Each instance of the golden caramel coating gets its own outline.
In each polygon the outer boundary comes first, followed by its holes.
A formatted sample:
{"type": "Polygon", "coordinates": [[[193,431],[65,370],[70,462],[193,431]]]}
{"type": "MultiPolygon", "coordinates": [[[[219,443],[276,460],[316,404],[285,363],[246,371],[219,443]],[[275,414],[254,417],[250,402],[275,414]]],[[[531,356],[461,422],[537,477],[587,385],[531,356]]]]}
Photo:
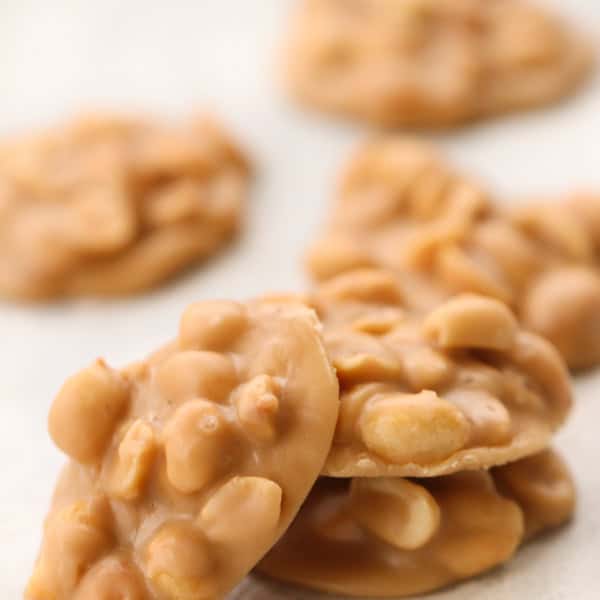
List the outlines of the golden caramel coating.
{"type": "Polygon", "coordinates": [[[403,126],[446,127],[508,111],[528,108],[556,101],[572,92],[590,71],[593,60],[591,46],[586,39],[553,15],[524,0],[346,0],[304,0],[290,32],[285,56],[286,80],[293,96],[304,104],[329,112],[387,127],[403,126]]]}
{"type": "Polygon", "coordinates": [[[525,518],[525,535],[527,539],[546,529],[556,527],[570,519],[575,510],[576,492],[574,481],[568,467],[559,455],[551,450],[545,450],[544,452],[492,470],[493,477],[501,493],[516,500],[523,511],[525,518]]]}
{"type": "Polygon", "coordinates": [[[282,581],[298,584],[318,590],[352,596],[393,597],[424,593],[476,575],[509,560],[525,537],[563,523],[571,517],[574,507],[574,491],[570,474],[558,456],[549,449],[540,455],[494,469],[491,474],[485,471],[466,472],[429,479],[376,478],[345,480],[323,479],[319,480],[289,530],[258,566],[259,572],[282,581]],[[536,474],[538,464],[543,470],[536,474]]]}
{"type": "Polygon", "coordinates": [[[499,300],[470,294],[454,296],[424,315],[405,306],[402,301],[403,282],[389,271],[361,270],[341,275],[318,287],[310,300],[322,320],[325,345],[340,382],[341,403],[336,434],[323,474],[335,477],[364,477],[401,476],[428,477],[504,464],[541,451],[567,416],[572,402],[568,373],[557,351],[542,338],[521,329],[508,309],[499,300]]]}
{"type": "Polygon", "coordinates": [[[319,322],[311,309],[299,304],[272,300],[247,303],[209,302],[191,305],[182,316],[178,338],[145,360],[117,372],[100,360],[67,381],[52,404],[49,422],[52,439],[71,458],[57,486],[45,527],[41,550],[26,591],[27,600],[215,600],[223,598],[276,541],[290,523],[319,474],[331,445],[339,406],[338,384],[321,342],[319,322]]]}
{"type": "Polygon", "coordinates": [[[526,328],[535,331],[552,342],[572,369],[590,367],[600,362],[600,241],[600,196],[578,196],[559,203],[533,203],[504,212],[493,206],[485,192],[461,175],[451,170],[429,145],[408,139],[390,137],[365,144],[351,161],[345,173],[326,232],[308,251],[307,266],[312,276],[321,282],[341,273],[367,267],[389,269],[401,276],[403,303],[422,312],[431,309],[453,294],[468,292],[496,298],[508,304],[526,328]]]}
{"type": "Polygon", "coordinates": [[[57,296],[129,294],[152,287],[214,252],[230,238],[238,228],[248,186],[249,169],[246,160],[223,132],[209,119],[197,119],[179,126],[114,116],[98,116],[76,120],[41,134],[5,142],[0,147],[0,294],[15,299],[39,300],[57,296]]]}

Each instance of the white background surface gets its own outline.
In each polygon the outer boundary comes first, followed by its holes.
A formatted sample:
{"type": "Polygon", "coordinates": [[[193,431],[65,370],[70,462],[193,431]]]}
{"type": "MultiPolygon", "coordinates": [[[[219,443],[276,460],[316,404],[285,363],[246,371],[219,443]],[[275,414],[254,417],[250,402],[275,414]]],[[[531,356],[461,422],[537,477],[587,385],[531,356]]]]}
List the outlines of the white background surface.
{"type": "MultiPolygon", "coordinates": [[[[300,289],[304,284],[298,259],[325,214],[337,171],[364,131],[303,114],[289,106],[276,88],[276,51],[292,0],[208,0],[169,2],[106,0],[96,2],[0,0],[0,132],[14,132],[53,121],[74,111],[100,107],[134,108],[171,117],[205,107],[213,109],[243,140],[255,158],[258,174],[247,216],[247,225],[240,243],[201,269],[152,295],[126,301],[61,303],[43,307],[0,305],[0,598],[8,600],[20,598],[39,543],[41,525],[57,470],[64,460],[46,438],[47,406],[65,377],[100,355],[116,366],[140,357],[173,334],[181,308],[194,299],[213,297],[243,298],[272,289],[300,289]]],[[[600,83],[598,79],[574,100],[557,108],[495,121],[438,138],[452,159],[486,181],[505,199],[534,194],[555,195],[574,188],[600,189],[600,83]]],[[[507,567],[433,597],[449,600],[593,600],[600,597],[600,372],[576,379],[577,404],[571,422],[557,440],[575,470],[581,494],[577,518],[572,527],[527,546],[507,567]]],[[[600,3],[596,0],[557,1],[563,11],[587,27],[600,30],[600,3]]],[[[275,598],[303,598],[301,591],[274,591],[275,598]]],[[[270,596],[261,584],[253,584],[257,600],[270,596]]],[[[246,587],[240,597],[252,596],[246,587]]]]}

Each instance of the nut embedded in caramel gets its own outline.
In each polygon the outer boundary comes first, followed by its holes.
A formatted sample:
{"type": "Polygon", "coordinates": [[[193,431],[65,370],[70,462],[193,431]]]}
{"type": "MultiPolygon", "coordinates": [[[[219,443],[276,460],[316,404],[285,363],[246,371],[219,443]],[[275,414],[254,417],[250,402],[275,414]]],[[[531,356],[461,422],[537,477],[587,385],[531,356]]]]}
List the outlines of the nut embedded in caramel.
{"type": "Polygon", "coordinates": [[[280,390],[279,383],[272,377],[268,375],[260,375],[255,377],[239,389],[238,395],[236,399],[237,415],[241,425],[249,436],[266,443],[272,441],[276,435],[280,402],[279,398],[280,390]]]}
{"type": "Polygon", "coordinates": [[[165,360],[157,373],[157,382],[160,392],[171,405],[175,406],[195,398],[210,397],[216,401],[220,401],[227,397],[238,384],[237,376],[231,359],[227,356],[216,352],[198,351],[188,351],[180,352],[165,360]]]}
{"type": "Polygon", "coordinates": [[[84,463],[96,462],[104,452],[113,432],[116,423],[126,411],[130,392],[128,380],[117,372],[111,369],[102,361],[98,360],[92,365],[66,381],[52,405],[48,421],[49,432],[56,445],[75,460],[84,463]]]}
{"type": "Polygon", "coordinates": [[[399,465],[414,463],[421,465],[430,465],[447,459],[465,446],[469,435],[469,426],[461,411],[450,403],[440,398],[432,391],[423,391],[417,394],[393,394],[383,395],[371,400],[364,406],[358,425],[362,440],[368,450],[392,464],[399,465]]]}
{"type": "MultiPolygon", "coordinates": [[[[283,492],[280,486],[268,479],[261,477],[234,477],[217,491],[203,508],[198,518],[198,524],[213,543],[228,547],[243,547],[245,553],[254,555],[270,544],[276,533],[281,514],[283,492]],[[222,517],[228,515],[227,519],[222,517]]],[[[232,562],[236,562],[236,557],[231,557],[232,562]]]]}
{"type": "Polygon", "coordinates": [[[521,317],[524,324],[533,330],[538,332],[554,344],[571,367],[582,368],[595,365],[600,357],[600,346],[597,321],[600,308],[600,273],[584,266],[552,270],[540,276],[531,287],[524,299],[521,311],[521,317]]]}
{"type": "Polygon", "coordinates": [[[513,345],[518,326],[516,320],[507,307],[498,301],[477,296],[460,295],[453,298],[430,313],[424,323],[424,331],[426,336],[442,348],[475,348],[505,351],[513,345]]]}
{"type": "Polygon", "coordinates": [[[124,500],[132,500],[140,495],[149,476],[155,456],[157,445],[153,428],[148,422],[138,419],[128,427],[118,447],[116,459],[111,476],[112,480],[108,493],[124,500]]]}
{"type": "Polygon", "coordinates": [[[447,401],[457,407],[470,423],[468,444],[472,446],[478,446],[488,443],[491,447],[509,443],[513,434],[511,415],[508,408],[496,397],[484,389],[478,389],[474,387],[474,389],[458,389],[445,394],[447,401]]]}
{"type": "Polygon", "coordinates": [[[413,550],[421,547],[429,541],[439,528],[440,516],[440,509],[435,500],[425,488],[403,478],[358,478],[351,481],[349,496],[349,509],[352,516],[363,528],[396,548],[407,550],[413,550]]]}
{"type": "Polygon", "coordinates": [[[181,317],[179,338],[182,346],[195,350],[211,350],[218,351],[227,346],[234,339],[243,332],[248,325],[247,317],[241,307],[236,302],[228,301],[215,301],[213,302],[199,302],[188,306],[181,317]]]}
{"type": "Polygon", "coordinates": [[[301,303],[272,300],[244,304],[212,302],[194,304],[183,314],[178,338],[142,362],[117,372],[101,361],[68,380],[54,402],[50,413],[50,427],[54,440],[71,458],[59,481],[45,527],[41,550],[25,595],[28,600],[87,600],[117,597],[132,600],[221,600],[272,545],[290,523],[318,475],[331,445],[339,407],[338,383],[324,350],[315,312],[301,303]]]}
{"type": "Polygon", "coordinates": [[[575,509],[576,495],[575,485],[571,473],[561,456],[549,449],[543,452],[493,470],[493,475],[500,492],[518,501],[524,513],[526,526],[525,534],[528,539],[549,528],[558,527],[570,519],[575,509]]]}
{"type": "Polygon", "coordinates": [[[189,600],[217,597],[218,587],[216,579],[216,565],[210,554],[210,550],[202,532],[184,521],[165,524],[150,540],[145,553],[145,571],[159,598],[163,597],[169,600],[189,600]]]}
{"type": "Polygon", "coordinates": [[[235,459],[236,444],[235,435],[223,411],[211,402],[199,399],[189,401],[179,407],[166,423],[163,432],[167,480],[179,491],[188,494],[201,490],[217,478],[221,470],[226,470],[235,459]]]}

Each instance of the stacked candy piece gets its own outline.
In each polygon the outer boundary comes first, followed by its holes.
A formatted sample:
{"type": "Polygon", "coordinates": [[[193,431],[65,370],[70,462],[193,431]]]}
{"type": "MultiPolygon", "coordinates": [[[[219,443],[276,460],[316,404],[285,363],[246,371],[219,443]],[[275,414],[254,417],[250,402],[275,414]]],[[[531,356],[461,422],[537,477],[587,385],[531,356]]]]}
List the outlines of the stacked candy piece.
{"type": "Polygon", "coordinates": [[[402,288],[389,272],[363,270],[341,275],[322,285],[310,300],[324,323],[324,342],[339,379],[341,404],[334,441],[321,477],[288,532],[260,564],[259,571],[279,580],[352,596],[397,596],[424,592],[482,572],[508,560],[522,543],[542,531],[565,522],[573,512],[575,495],[571,475],[559,456],[549,447],[554,431],[564,422],[571,405],[568,375],[560,355],[547,341],[522,329],[508,308],[497,300],[471,294],[455,296],[423,314],[404,306],[402,288]]]}

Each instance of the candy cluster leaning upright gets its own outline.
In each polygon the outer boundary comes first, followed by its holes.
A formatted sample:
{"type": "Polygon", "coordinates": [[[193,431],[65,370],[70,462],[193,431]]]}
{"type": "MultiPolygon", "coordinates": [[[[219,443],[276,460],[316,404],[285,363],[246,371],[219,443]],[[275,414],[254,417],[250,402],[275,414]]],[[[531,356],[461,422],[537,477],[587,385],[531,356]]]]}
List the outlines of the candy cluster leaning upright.
{"type": "Polygon", "coordinates": [[[60,477],[45,525],[41,549],[25,595],[28,600],[102,600],[116,597],[131,600],[215,600],[224,598],[285,531],[317,478],[329,451],[338,413],[338,384],[323,347],[316,315],[308,307],[259,301],[243,304],[222,301],[193,304],[183,314],[177,338],[142,361],[116,371],[100,360],[67,380],[51,407],[48,426],[53,440],[70,458],[60,477]]]}

